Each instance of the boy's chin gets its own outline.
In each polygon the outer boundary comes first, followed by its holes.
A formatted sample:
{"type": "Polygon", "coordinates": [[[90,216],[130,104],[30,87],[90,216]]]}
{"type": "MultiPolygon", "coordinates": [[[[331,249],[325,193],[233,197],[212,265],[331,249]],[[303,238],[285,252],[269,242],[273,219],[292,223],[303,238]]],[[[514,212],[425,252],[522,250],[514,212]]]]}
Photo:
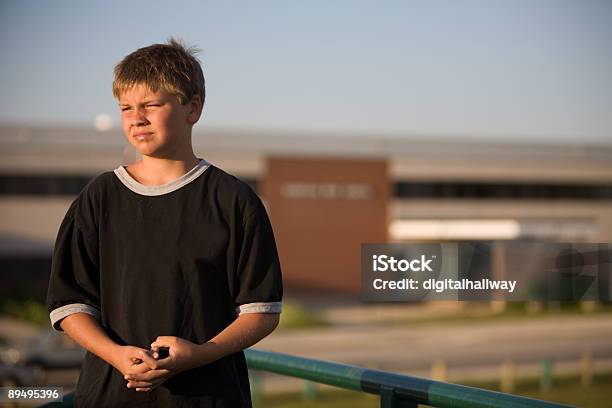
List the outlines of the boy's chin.
{"type": "Polygon", "coordinates": [[[130,144],[139,155],[144,156],[160,159],[169,158],[176,156],[176,151],[180,149],[176,149],[173,145],[162,145],[151,143],[135,143],[131,142],[130,144]]]}
{"type": "Polygon", "coordinates": [[[153,146],[149,146],[142,144],[138,144],[132,143],[133,148],[141,155],[144,156],[148,156],[157,157],[161,155],[162,154],[161,149],[157,148],[153,146]]]}

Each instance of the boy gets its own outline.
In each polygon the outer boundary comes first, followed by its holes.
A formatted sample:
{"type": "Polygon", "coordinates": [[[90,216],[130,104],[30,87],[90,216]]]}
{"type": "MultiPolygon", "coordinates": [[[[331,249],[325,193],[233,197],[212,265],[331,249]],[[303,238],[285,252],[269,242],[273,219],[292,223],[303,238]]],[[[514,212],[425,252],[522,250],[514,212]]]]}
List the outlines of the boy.
{"type": "Polygon", "coordinates": [[[142,161],[100,175],[91,181],[71,205],[59,230],[54,252],[47,302],[53,327],[63,331],[88,350],[77,386],[75,406],[251,407],[247,369],[243,350],[269,334],[278,324],[282,294],[281,272],[271,225],[261,201],[247,185],[194,155],[191,140],[192,128],[201,115],[205,94],[203,73],[193,51],[172,39],[166,44],[157,44],[137,50],[123,59],[115,68],[113,92],[119,102],[123,130],[127,139],[142,155],[142,161]],[[167,358],[159,353],[161,347],[169,349],[167,358]]]}

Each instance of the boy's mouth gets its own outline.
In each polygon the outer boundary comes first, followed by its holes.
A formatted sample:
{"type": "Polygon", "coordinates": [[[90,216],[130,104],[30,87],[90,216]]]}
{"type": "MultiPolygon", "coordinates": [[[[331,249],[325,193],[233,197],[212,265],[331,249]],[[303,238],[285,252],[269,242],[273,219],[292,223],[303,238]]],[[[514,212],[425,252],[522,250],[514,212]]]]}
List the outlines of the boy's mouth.
{"type": "Polygon", "coordinates": [[[133,135],[133,138],[140,141],[149,138],[152,134],[152,132],[142,132],[138,133],[134,133],[133,135]]]}

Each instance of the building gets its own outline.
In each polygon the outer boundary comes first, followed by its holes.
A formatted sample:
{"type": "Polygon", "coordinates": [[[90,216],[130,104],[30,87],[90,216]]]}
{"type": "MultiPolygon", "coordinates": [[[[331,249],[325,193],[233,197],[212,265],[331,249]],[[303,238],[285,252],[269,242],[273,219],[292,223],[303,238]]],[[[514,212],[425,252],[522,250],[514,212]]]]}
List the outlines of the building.
{"type": "MultiPolygon", "coordinates": [[[[362,242],[408,241],[521,240],[533,239],[572,242],[612,242],[612,146],[549,145],[459,141],[437,137],[408,137],[368,135],[237,132],[207,129],[194,134],[194,144],[197,155],[248,182],[262,197],[268,208],[275,231],[288,290],[300,290],[356,293],[359,289],[359,249],[362,242]]],[[[46,281],[40,278],[48,269],[51,251],[60,222],[70,202],[91,177],[136,159],[135,153],[125,142],[119,130],[100,132],[92,129],[3,126],[0,130],[0,254],[4,290],[16,290],[9,282],[13,273],[30,276],[31,282],[46,281]]]]}

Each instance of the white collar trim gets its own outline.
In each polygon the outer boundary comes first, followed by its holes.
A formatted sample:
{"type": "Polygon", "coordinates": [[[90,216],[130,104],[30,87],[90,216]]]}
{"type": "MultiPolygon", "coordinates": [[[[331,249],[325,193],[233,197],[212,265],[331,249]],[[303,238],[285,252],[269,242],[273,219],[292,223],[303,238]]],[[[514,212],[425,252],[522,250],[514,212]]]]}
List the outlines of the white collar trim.
{"type": "Polygon", "coordinates": [[[128,188],[138,194],[149,196],[157,196],[166,194],[177,190],[198,178],[205,171],[210,167],[210,163],[200,158],[198,164],[188,172],[182,176],[168,183],[160,185],[145,185],[137,181],[129,174],[124,166],[120,166],[114,170],[114,172],[120,181],[128,188]]]}

